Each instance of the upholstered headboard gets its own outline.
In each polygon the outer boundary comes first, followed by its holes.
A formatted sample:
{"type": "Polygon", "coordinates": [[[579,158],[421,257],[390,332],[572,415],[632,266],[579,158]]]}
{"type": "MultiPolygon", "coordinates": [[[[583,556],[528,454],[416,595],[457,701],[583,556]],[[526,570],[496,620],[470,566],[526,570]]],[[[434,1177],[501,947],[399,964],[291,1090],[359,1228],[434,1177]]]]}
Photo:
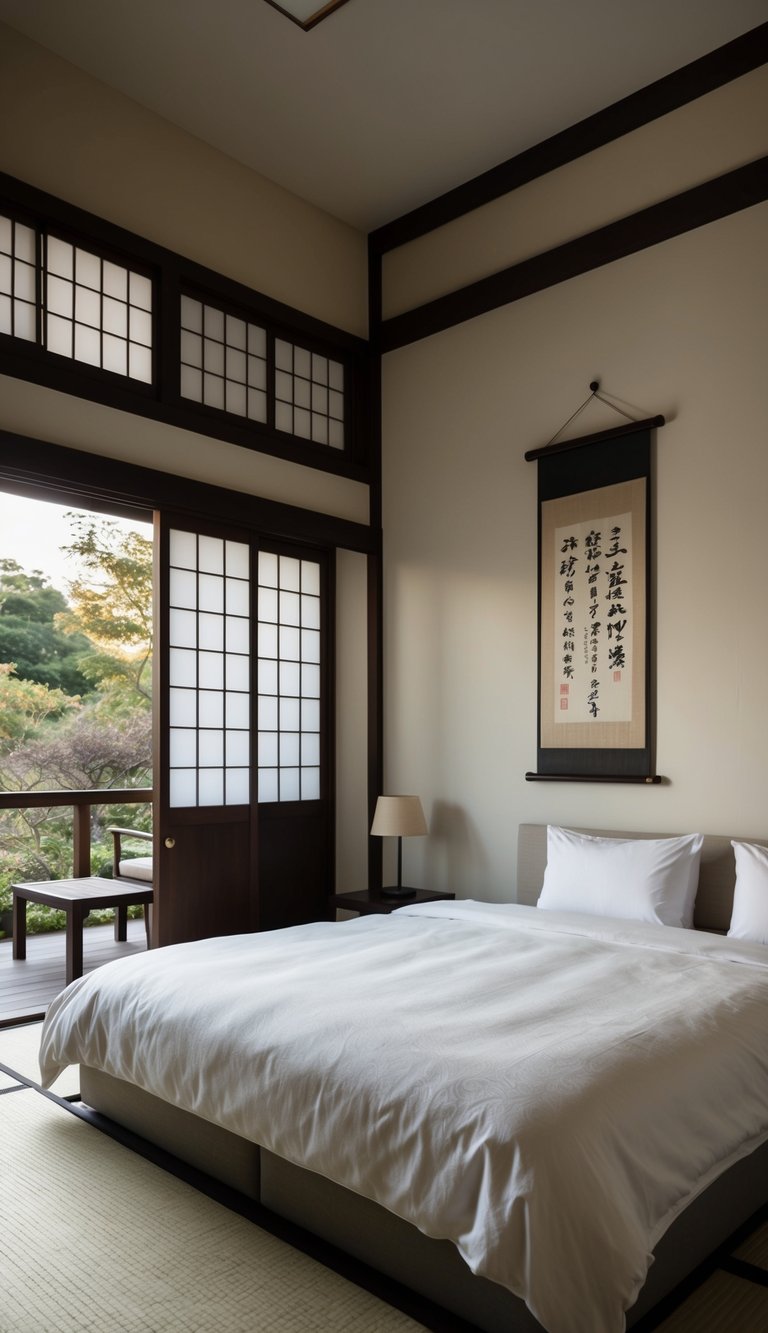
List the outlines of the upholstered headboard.
{"type": "MultiPolygon", "coordinates": [[[[704,836],[700,867],[699,884],[695,907],[695,926],[701,930],[727,931],[731,917],[735,879],[735,864],[730,835],[708,835],[704,836]]],[[[517,865],[517,902],[535,905],[541,890],[546,862],[546,825],[524,824],[519,826],[517,865]]],[[[661,838],[675,835],[664,833],[575,828],[575,831],[596,836],[620,838],[661,838]]],[[[739,836],[739,840],[766,844],[766,839],[739,836]]]]}

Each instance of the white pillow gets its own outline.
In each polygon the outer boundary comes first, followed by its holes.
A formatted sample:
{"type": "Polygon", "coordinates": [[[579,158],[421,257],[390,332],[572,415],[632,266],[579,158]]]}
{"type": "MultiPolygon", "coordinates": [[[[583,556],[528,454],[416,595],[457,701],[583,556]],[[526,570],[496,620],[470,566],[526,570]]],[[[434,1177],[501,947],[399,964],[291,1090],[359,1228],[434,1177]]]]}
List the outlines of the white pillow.
{"type": "Polygon", "coordinates": [[[703,839],[700,834],[660,839],[612,839],[580,834],[564,828],[547,826],[547,863],[542,890],[537,906],[546,910],[566,911],[633,919],[673,926],[692,926],[700,856],[703,839]]]}
{"type": "Polygon", "coordinates": [[[768,848],[758,845],[733,841],[736,867],[736,880],[732,916],[728,933],[729,937],[753,941],[762,944],[768,944],[768,848]]]}

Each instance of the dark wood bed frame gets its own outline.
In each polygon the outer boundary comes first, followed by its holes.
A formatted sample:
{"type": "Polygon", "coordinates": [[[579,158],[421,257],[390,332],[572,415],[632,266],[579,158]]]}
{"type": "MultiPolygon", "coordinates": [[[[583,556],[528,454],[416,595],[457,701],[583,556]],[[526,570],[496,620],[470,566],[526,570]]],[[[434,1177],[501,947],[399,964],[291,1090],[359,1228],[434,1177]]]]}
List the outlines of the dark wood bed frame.
{"type": "MultiPolygon", "coordinates": [[[[377,1204],[311,1172],[295,1166],[252,1143],[100,1071],[84,1067],[80,1070],[82,1101],[111,1120],[255,1200],[488,1333],[541,1333],[541,1327],[519,1299],[495,1283],[473,1275],[450,1241],[430,1239],[377,1204]]],[[[627,1328],[632,1328],[768,1200],[768,1148],[766,1144],[728,1169],[690,1204],[665,1233],[654,1252],[654,1262],[638,1300],[627,1315],[627,1328]]],[[[696,928],[724,932],[730,921],[734,882],[734,859],[729,837],[705,836],[696,906],[696,928]]],[[[546,859],[546,825],[522,825],[519,836],[517,901],[534,904],[540,891],[546,859]]],[[[666,835],[591,829],[582,831],[617,837],[662,837],[666,835]]]]}

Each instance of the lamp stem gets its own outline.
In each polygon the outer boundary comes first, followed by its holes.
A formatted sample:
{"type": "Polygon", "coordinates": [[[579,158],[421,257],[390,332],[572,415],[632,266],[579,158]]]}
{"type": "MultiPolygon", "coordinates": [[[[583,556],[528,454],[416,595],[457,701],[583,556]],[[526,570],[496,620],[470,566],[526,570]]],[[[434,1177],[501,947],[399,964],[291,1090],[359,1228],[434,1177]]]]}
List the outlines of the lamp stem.
{"type": "Polygon", "coordinates": [[[397,871],[397,887],[402,888],[402,836],[398,836],[398,848],[397,871]]]}

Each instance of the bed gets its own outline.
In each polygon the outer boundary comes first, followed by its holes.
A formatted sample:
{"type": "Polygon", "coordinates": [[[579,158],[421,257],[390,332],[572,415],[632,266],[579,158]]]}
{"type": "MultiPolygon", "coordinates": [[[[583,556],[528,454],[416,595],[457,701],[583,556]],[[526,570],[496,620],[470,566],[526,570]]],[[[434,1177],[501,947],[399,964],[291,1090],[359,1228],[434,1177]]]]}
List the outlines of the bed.
{"type": "Polygon", "coordinates": [[[46,1083],[66,1064],[80,1063],[83,1099],[94,1108],[400,1280],[491,1333],[617,1333],[633,1323],[765,1201],[768,1173],[768,947],[724,938],[733,899],[734,862],[729,838],[705,837],[699,870],[695,930],[536,909],[547,856],[547,827],[526,825],[519,831],[518,904],[440,903],[403,908],[389,915],[170,947],[103,967],[74,983],[51,1006],[44,1030],[40,1067],[46,1083]]]}

